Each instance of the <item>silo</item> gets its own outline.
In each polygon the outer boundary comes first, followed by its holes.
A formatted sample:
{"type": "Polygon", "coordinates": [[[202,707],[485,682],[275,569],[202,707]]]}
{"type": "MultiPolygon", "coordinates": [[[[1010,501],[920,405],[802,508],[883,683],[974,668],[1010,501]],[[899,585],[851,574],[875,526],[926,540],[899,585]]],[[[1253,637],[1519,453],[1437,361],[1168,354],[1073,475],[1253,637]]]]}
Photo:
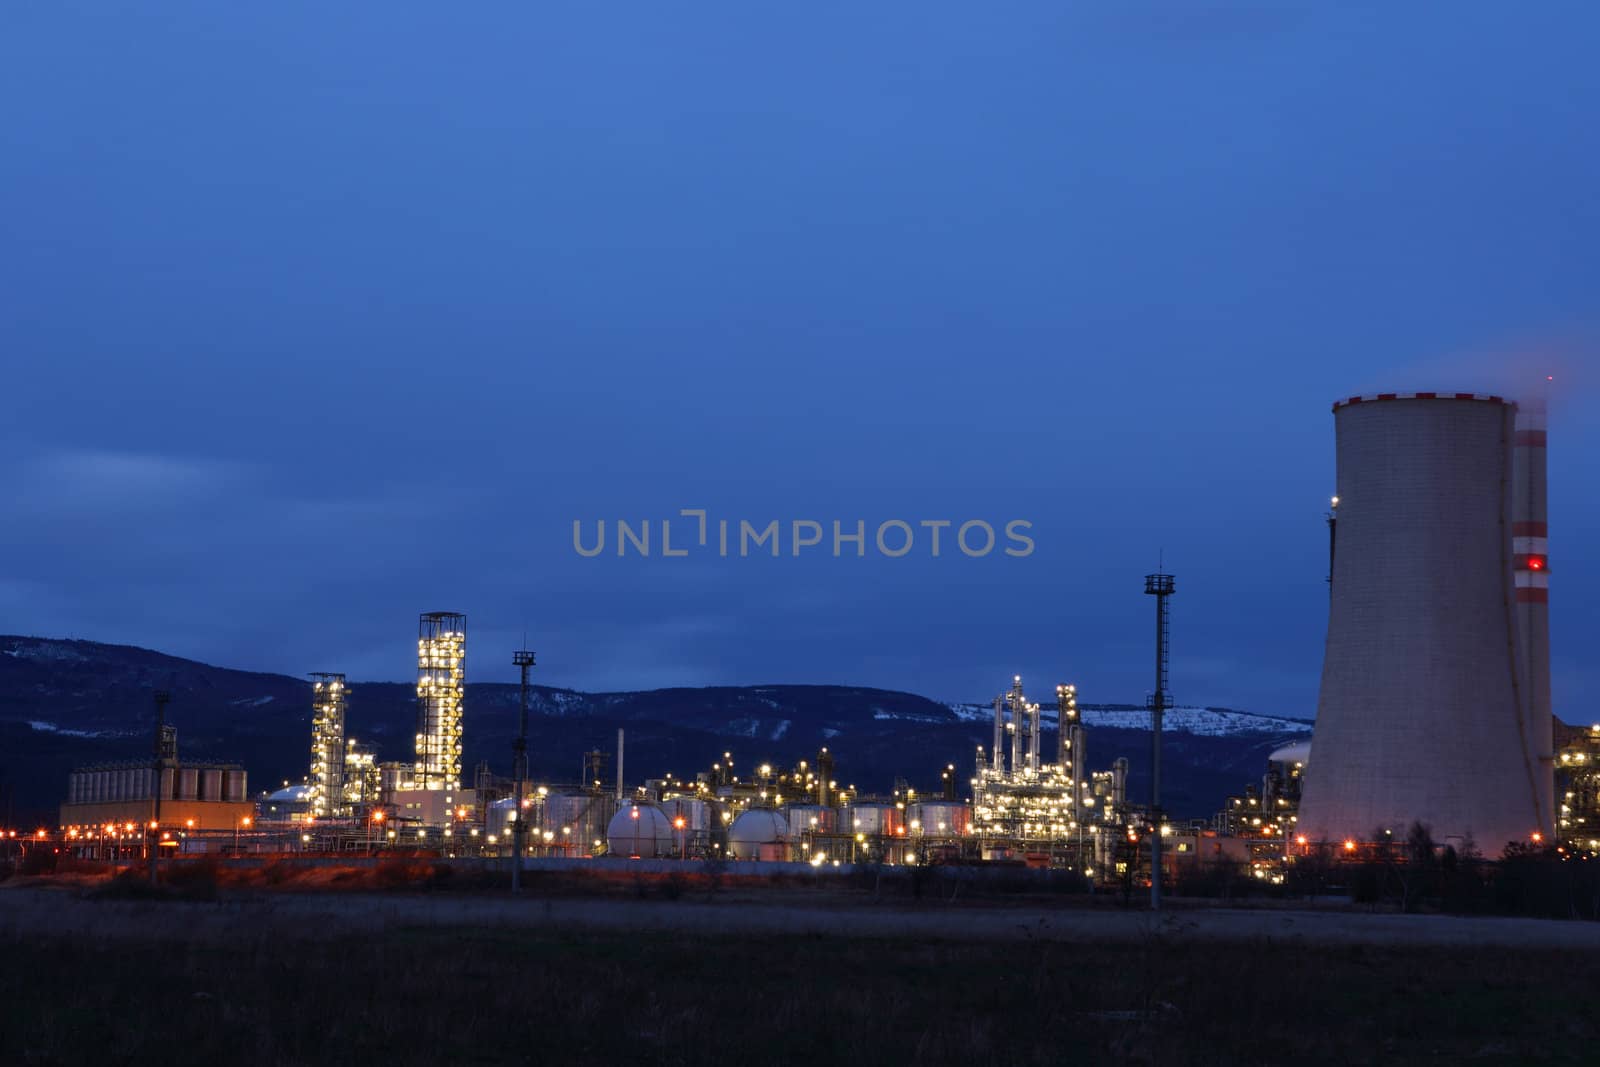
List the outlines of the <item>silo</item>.
{"type": "Polygon", "coordinates": [[[221,801],[223,797],[222,792],[224,771],[220,768],[205,768],[201,773],[200,799],[208,801],[221,801]]]}
{"type": "Polygon", "coordinates": [[[1371,840],[1387,831],[1402,837],[1413,820],[1427,824],[1440,842],[1471,837],[1486,854],[1497,856],[1507,842],[1550,833],[1553,825],[1549,667],[1544,621],[1547,596],[1542,425],[1533,449],[1529,416],[1497,396],[1419,393],[1358,397],[1336,403],[1337,518],[1328,632],[1315,735],[1316,762],[1307,769],[1297,832],[1312,841],[1371,840]]]}

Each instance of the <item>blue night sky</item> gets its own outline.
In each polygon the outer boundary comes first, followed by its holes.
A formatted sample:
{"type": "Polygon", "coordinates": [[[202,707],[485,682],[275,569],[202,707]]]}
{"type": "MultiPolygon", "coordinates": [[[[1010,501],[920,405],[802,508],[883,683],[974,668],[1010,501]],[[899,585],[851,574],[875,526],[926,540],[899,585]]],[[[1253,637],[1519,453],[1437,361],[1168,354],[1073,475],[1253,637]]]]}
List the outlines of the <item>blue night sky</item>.
{"type": "Polygon", "coordinates": [[[0,343],[7,413],[0,423],[0,631],[138,644],[233,667],[406,679],[419,610],[468,612],[471,677],[507,680],[525,627],[544,682],[587,689],[778,682],[860,682],[950,699],[987,699],[1019,670],[1035,693],[1075,680],[1085,701],[1140,701],[1150,686],[1151,603],[1141,588],[1161,552],[1175,575],[1173,692],[1177,700],[1312,715],[1326,618],[1324,507],[1333,482],[1332,399],[1377,389],[1518,390],[1554,372],[1551,467],[1556,711],[1587,722],[1600,677],[1587,652],[1600,638],[1600,506],[1593,491],[1600,183],[1598,8],[1592,4],[1015,3],[79,4],[10,4],[0,45],[0,343]],[[670,518],[686,506],[749,521],[1031,521],[1034,555],[834,558],[826,547],[796,558],[578,558],[571,523],[670,518]]]}

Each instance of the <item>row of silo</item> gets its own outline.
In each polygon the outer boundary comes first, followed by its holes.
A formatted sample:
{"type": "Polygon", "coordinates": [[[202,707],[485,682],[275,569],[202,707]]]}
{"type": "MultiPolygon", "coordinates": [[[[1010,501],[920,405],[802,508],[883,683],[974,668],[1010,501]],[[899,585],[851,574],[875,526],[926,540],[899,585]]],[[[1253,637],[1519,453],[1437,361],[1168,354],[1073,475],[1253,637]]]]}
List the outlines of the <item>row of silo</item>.
{"type": "MultiPolygon", "coordinates": [[[[151,799],[154,770],[149,766],[125,765],[108,767],[89,768],[72,772],[69,776],[67,803],[71,804],[110,803],[151,799]]],[[[244,802],[247,794],[246,772],[242,769],[218,767],[168,767],[162,769],[161,797],[176,800],[244,802]]]]}
{"type": "Polygon", "coordinates": [[[69,776],[68,803],[75,804],[117,802],[150,798],[151,767],[124,766],[111,768],[91,768],[72,772],[69,776]]]}

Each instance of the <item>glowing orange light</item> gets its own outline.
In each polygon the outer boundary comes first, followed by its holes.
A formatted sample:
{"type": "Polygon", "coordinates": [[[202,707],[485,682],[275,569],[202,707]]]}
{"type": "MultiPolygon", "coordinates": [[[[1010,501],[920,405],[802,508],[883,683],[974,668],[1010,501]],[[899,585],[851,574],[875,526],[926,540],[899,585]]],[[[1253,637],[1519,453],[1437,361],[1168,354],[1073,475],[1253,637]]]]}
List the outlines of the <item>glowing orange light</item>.
{"type": "Polygon", "coordinates": [[[1296,839],[1296,843],[1301,846],[1304,846],[1308,844],[1308,838],[1304,835],[1299,835],[1296,839]]]}
{"type": "Polygon", "coordinates": [[[1343,844],[1345,851],[1350,852],[1355,851],[1357,846],[1355,840],[1346,840],[1343,844]]]}
{"type": "Polygon", "coordinates": [[[674,824],[677,829],[683,829],[686,824],[684,818],[680,816],[676,819],[674,824]]]}
{"type": "Polygon", "coordinates": [[[1531,834],[1531,840],[1535,843],[1540,843],[1543,839],[1542,832],[1536,831],[1531,834]]]}
{"type": "Polygon", "coordinates": [[[384,821],[386,815],[381,811],[375,812],[373,817],[375,821],[380,822],[384,821]]]}

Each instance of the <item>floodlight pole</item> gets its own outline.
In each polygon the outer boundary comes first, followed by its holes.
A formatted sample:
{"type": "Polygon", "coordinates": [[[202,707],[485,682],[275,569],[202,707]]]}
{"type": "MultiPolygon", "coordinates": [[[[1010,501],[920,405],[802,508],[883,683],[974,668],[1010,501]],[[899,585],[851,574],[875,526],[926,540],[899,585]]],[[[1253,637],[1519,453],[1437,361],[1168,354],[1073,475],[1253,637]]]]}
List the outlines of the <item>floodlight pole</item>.
{"type": "Polygon", "coordinates": [[[514,800],[512,814],[513,859],[511,873],[511,886],[513,894],[520,892],[521,873],[526,835],[526,829],[523,806],[523,796],[528,772],[527,749],[527,725],[529,705],[529,671],[535,664],[535,652],[524,649],[514,653],[513,662],[520,669],[521,685],[521,696],[518,734],[513,744],[514,760],[514,800]]]}

